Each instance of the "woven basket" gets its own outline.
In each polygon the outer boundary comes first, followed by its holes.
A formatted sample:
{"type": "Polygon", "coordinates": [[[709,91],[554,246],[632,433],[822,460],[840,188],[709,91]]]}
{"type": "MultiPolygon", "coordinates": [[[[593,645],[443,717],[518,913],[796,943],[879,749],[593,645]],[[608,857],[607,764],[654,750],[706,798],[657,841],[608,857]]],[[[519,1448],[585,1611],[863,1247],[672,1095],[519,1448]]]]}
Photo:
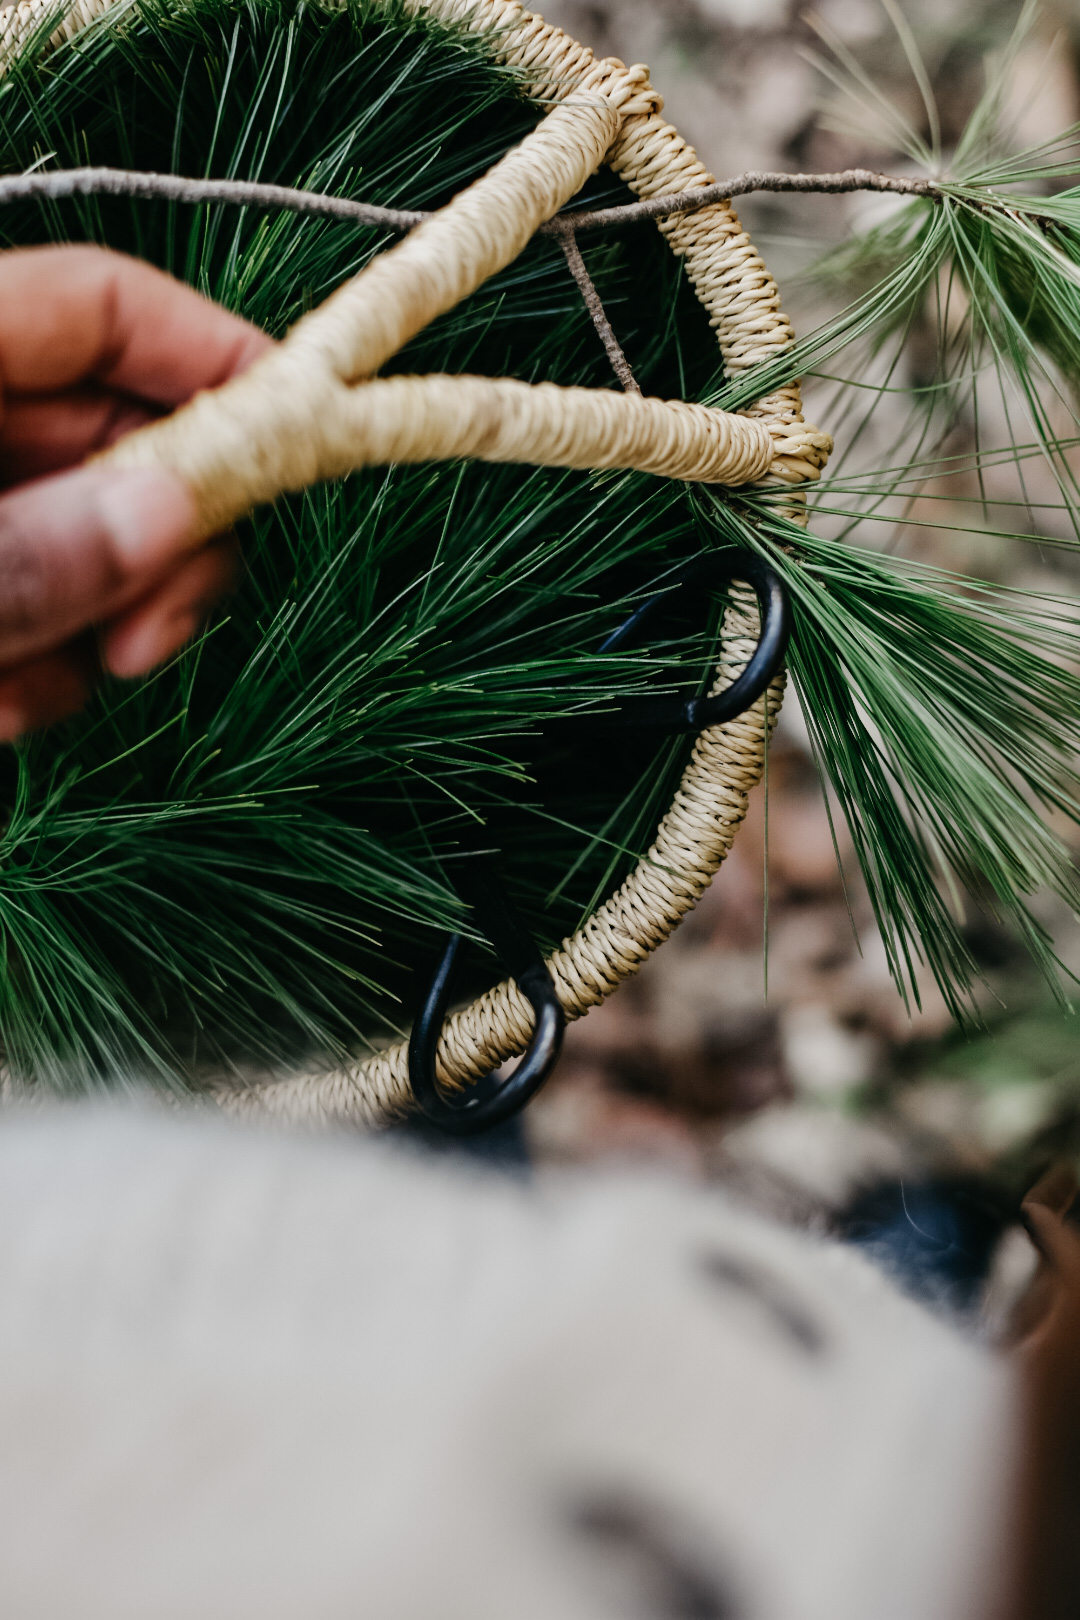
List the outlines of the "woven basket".
{"type": "MultiPolygon", "coordinates": [[[[588,49],[510,0],[409,0],[408,10],[475,31],[494,59],[515,67],[529,96],[550,110],[537,128],[484,175],[343,286],[246,374],[122,441],[101,459],[123,466],[164,466],[182,475],[195,496],[199,519],[196,543],[216,534],[260,503],[365,465],[460,458],[566,467],[634,469],[672,478],[733,486],[766,480],[792,489],[788,510],[799,517],[798,486],[820,474],[830,439],[803,422],[798,385],[789,384],[740,414],[620,392],[466,376],[376,376],[411,337],[509,263],[604,162],[642,198],[669,196],[714,183],[694,153],[661,115],[662,103],[642,66],[595,58],[588,49]]],[[[696,903],[729,850],[757,780],[782,697],[782,676],[739,718],[703,732],[650,849],[618,890],[547,962],[565,1016],[578,1018],[632,974],[696,903]]],[[[727,200],[657,221],[709,314],[729,377],[774,357],[795,341],[776,287],[727,200]]],[[[401,1042],[352,1065],[216,1093],[223,1106],[311,1121],[375,1121],[409,1109],[407,1046],[401,1042]]],[[[450,1087],[479,1077],[525,1049],[533,1027],[532,1007],[511,979],[446,1019],[436,1073],[450,1087]]],[[[714,692],[728,686],[747,663],[759,625],[753,592],[737,585],[723,626],[723,649],[714,692]]],[[[0,73],[53,7],[28,0],[0,13],[0,73]]],[[[108,0],[78,0],[53,37],[64,40],[123,11],[108,0]]]]}

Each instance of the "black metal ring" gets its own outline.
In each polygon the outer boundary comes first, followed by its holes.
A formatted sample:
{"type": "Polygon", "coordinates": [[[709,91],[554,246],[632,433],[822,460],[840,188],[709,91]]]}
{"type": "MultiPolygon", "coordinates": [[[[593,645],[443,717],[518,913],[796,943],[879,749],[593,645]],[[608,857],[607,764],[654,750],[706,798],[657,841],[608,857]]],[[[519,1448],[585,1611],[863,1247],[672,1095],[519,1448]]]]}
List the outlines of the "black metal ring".
{"type": "MultiPolygon", "coordinates": [[[[530,1045],[509,1079],[500,1082],[491,1074],[481,1077],[456,1097],[441,1090],[436,1075],[436,1054],[465,938],[457,933],[450,936],[410,1036],[407,1068],[415,1102],[424,1117],[445,1132],[470,1136],[502,1123],[519,1111],[545,1082],[560,1053],[565,1020],[549,971],[489,859],[473,855],[456,867],[455,887],[472,908],[482,931],[535,1010],[536,1020],[530,1045]]],[[[730,719],[747,709],[764,691],[783,661],[792,625],[787,594],[778,574],[756,554],[734,546],[699,556],[676,573],[666,588],[653,594],[601,644],[600,652],[617,652],[632,643],[662,612],[678,589],[711,587],[745,577],[755,590],[761,614],[761,632],[745,671],[722,694],[686,700],[674,697],[633,699],[615,711],[568,722],[587,728],[657,728],[669,733],[696,732],[730,719]]]]}
{"type": "Polygon", "coordinates": [[[470,1136],[502,1123],[520,1110],[535,1094],[548,1077],[560,1054],[565,1018],[550,974],[537,946],[523,924],[489,860],[475,856],[461,862],[455,885],[473,907],[479,924],[510,974],[529,1000],[536,1014],[534,1033],[524,1056],[508,1079],[500,1082],[489,1074],[472,1083],[456,1098],[441,1090],[436,1075],[436,1056],[456,971],[465,944],[461,933],[450,936],[409,1039],[408,1068],[413,1097],[422,1115],[445,1132],[470,1136]]]}
{"type": "Polygon", "coordinates": [[[673,696],[629,700],[613,711],[569,722],[596,728],[657,728],[669,733],[696,732],[734,718],[750,706],[765,690],[783,662],[791,630],[791,612],[787,592],[777,572],[757,554],[736,546],[700,555],[675,574],[670,585],[649,598],[601,644],[600,653],[620,651],[637,640],[643,631],[660,616],[677,590],[711,587],[743,577],[752,585],[759,604],[762,628],[754,651],[743,673],[723,693],[686,700],[673,696]]]}

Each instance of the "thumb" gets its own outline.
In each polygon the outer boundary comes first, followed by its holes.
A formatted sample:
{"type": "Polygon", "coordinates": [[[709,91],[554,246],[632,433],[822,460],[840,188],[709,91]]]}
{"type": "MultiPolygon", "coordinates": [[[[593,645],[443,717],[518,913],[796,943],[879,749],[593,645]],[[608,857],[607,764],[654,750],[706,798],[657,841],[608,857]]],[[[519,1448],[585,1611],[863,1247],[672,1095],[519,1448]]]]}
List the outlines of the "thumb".
{"type": "Polygon", "coordinates": [[[177,475],[156,469],[117,469],[89,466],[55,477],[39,480],[0,496],[0,667],[14,664],[66,642],[93,623],[111,616],[141,595],[188,552],[195,523],[194,499],[177,475]]]}

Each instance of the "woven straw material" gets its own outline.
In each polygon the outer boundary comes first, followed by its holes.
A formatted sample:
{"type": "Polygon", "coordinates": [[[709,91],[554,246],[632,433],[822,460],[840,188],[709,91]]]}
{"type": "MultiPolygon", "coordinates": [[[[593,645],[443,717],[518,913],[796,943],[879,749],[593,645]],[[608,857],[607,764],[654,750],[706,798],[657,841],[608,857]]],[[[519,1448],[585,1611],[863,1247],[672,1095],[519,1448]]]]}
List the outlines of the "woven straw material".
{"type": "MultiPolygon", "coordinates": [[[[443,428],[424,454],[371,432],[378,411],[356,389],[438,315],[449,310],[517,256],[533,233],[575,194],[606,156],[618,173],[643,196],[685,189],[712,181],[692,151],[659,116],[660,102],[642,67],[601,60],[514,4],[483,0],[469,6],[437,1],[412,7],[488,35],[497,56],[527,73],[534,98],[557,104],[537,129],[480,178],[306,317],[250,372],[123,441],[101,459],[118,465],[165,465],[183,477],[195,496],[199,517],[193,544],[210,537],[264,501],[382,458],[407,460],[486,452],[443,428]]],[[[756,405],[752,414],[774,425],[767,468],[761,465],[765,440],[725,413],[652,401],[652,431],[643,432],[637,404],[611,399],[595,423],[575,394],[550,387],[528,413],[537,436],[526,433],[493,458],[558,463],[558,446],[579,443],[581,458],[566,464],[643,470],[664,476],[743,484],[766,472],[795,483],[817,475],[829,448],[827,437],[803,424],[796,390],[788,390],[756,405]]],[[[664,226],[710,314],[730,373],[745,369],[793,341],[776,288],[730,208],[718,205],[664,226]]],[[[476,379],[445,378],[434,392],[413,379],[420,411],[454,420],[475,410],[476,379]]],[[[12,53],[46,8],[32,3],[9,10],[1,49],[12,53]]],[[[91,0],[84,0],[57,33],[67,37],[93,15],[91,0]]]]}
{"type": "MultiPolygon", "coordinates": [[[[791,488],[788,514],[802,521],[799,486],[818,476],[832,446],[829,436],[804,423],[797,383],[788,384],[739,414],[634,395],[462,376],[376,378],[376,373],[409,339],[513,260],[539,226],[560,210],[604,161],[643,199],[712,185],[713,178],[670,124],[644,67],[603,59],[511,0],[411,0],[408,10],[471,29],[488,44],[492,57],[521,71],[524,93],[551,110],[535,130],[488,171],[309,314],[248,373],[120,442],[101,459],[122,465],[164,465],[180,473],[196,495],[202,540],[276,495],[373,463],[469,457],[571,467],[636,469],[673,478],[737,485],[763,480],[791,488]]],[[[703,733],[651,848],[619,889],[548,961],[559,999],[569,1019],[579,1017],[633,973],[698,900],[729,850],[763,763],[784,690],[779,676],[766,695],[737,719],[703,733]]],[[[657,221],[707,311],[731,377],[774,357],[795,341],[775,284],[728,201],[657,221]]],[[[375,1121],[408,1108],[407,1047],[403,1042],[349,1067],[216,1094],[230,1111],[257,1109],[298,1121],[375,1121]]],[[[510,980],[448,1018],[439,1052],[439,1077],[452,1087],[477,1077],[524,1050],[532,1032],[532,1008],[510,980]]],[[[757,604],[746,587],[735,587],[723,627],[716,691],[730,685],[752,653],[758,629],[757,604]]],[[[42,0],[28,0],[0,13],[0,71],[51,10],[42,0]]],[[[124,10],[107,0],[78,0],[52,38],[64,40],[124,10]]]]}
{"type": "Polygon", "coordinates": [[[743,485],[759,478],[774,466],[774,441],[768,424],[682,402],[667,402],[614,392],[471,376],[398,376],[341,387],[308,354],[279,351],[265,368],[255,366],[232,387],[198,397],[193,406],[152,431],[133,434],[100,460],[126,465],[159,465],[163,458],[199,491],[204,535],[217,534],[243,512],[282,493],[346,474],[363,465],[471,458],[588,470],[629,468],[695,481],[743,485]]]}

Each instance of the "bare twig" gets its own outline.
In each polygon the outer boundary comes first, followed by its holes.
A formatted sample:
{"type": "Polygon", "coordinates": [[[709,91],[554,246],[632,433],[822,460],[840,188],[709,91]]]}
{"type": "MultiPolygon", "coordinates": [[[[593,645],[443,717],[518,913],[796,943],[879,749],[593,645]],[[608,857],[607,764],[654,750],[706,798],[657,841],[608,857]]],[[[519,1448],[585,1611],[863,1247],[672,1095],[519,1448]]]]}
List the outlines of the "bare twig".
{"type": "MultiPolygon", "coordinates": [[[[405,232],[431,216],[428,212],[399,210],[279,185],[220,179],[200,180],[165,174],[100,167],[0,176],[0,204],[35,198],[60,199],[73,196],[108,195],[171,200],[190,204],[213,203],[286,210],[405,232]]],[[[930,180],[855,169],[836,173],[811,175],[752,171],[709,186],[601,210],[560,215],[542,225],[537,233],[561,237],[568,219],[575,231],[602,229],[676,213],[694,211],[715,202],[756,191],[836,194],[857,191],[889,192],[940,199],[943,189],[930,180]]]]}
{"type": "Polygon", "coordinates": [[[394,210],[337,197],[270,184],[215,179],[197,180],[172,175],[101,167],[0,176],[0,204],[33,198],[61,199],[74,196],[107,195],[170,200],[193,204],[218,202],[233,205],[277,209],[338,219],[405,232],[430,216],[426,213],[394,210]]]}
{"type": "MultiPolygon", "coordinates": [[[[915,177],[891,176],[863,169],[853,169],[834,173],[812,174],[793,174],[765,171],[753,171],[699,188],[597,211],[571,214],[576,231],[599,229],[689,211],[755,191],[838,194],[858,191],[891,192],[940,199],[942,188],[930,180],[915,177]]],[[[541,232],[551,232],[555,224],[554,220],[541,228],[541,232]]]]}
{"type": "Polygon", "coordinates": [[[568,266],[581,292],[584,301],[603,344],[610,363],[625,392],[637,394],[642,393],[625,354],[616,337],[594,283],[589,275],[576,241],[574,226],[562,222],[554,233],[565,255],[568,266]]]}

